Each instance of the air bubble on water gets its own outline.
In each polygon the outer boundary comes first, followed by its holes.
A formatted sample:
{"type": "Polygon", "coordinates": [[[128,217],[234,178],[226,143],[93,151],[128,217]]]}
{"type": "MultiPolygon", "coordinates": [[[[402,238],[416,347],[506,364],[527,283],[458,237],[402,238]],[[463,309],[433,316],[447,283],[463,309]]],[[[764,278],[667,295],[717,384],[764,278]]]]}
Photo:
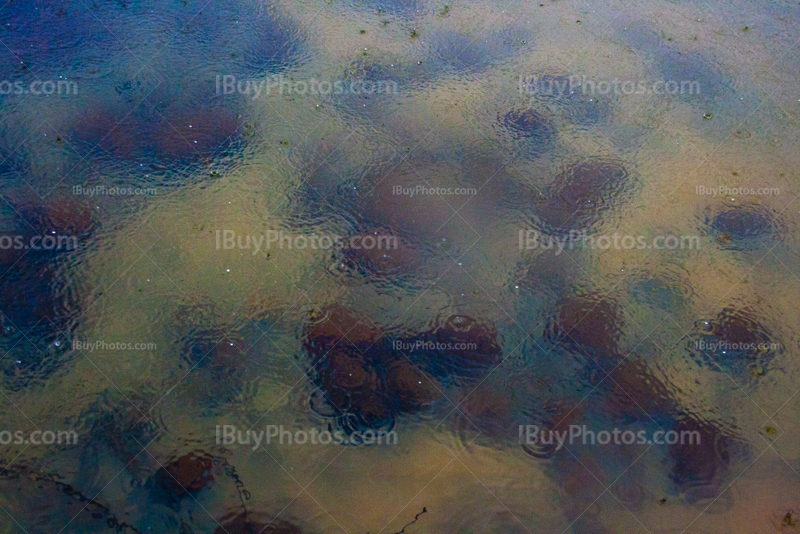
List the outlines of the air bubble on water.
{"type": "Polygon", "coordinates": [[[53,344],[57,347],[60,347],[61,343],[60,341],[57,341],[53,344]]]}

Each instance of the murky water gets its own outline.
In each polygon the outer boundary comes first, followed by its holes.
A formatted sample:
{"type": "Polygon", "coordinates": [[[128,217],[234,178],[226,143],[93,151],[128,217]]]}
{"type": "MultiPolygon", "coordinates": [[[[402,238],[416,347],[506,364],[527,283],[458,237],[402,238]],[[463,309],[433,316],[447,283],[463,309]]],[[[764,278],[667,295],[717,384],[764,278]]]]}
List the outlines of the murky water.
{"type": "Polygon", "coordinates": [[[798,148],[800,6],[796,3],[657,1],[637,3],[389,1],[385,2],[11,1],[0,7],[0,326],[2,422],[0,426],[0,522],[3,532],[314,533],[758,533],[800,531],[800,416],[797,301],[800,296],[798,148]]]}

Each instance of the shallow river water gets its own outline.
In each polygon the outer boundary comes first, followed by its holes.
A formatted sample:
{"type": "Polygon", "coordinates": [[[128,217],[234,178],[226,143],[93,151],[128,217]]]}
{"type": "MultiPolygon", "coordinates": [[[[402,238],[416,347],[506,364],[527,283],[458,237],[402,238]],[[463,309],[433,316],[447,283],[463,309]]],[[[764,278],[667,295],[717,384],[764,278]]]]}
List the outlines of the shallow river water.
{"type": "Polygon", "coordinates": [[[455,533],[759,533],[800,531],[800,250],[800,47],[798,2],[496,0],[272,1],[0,0],[0,531],[12,533],[455,533]]]}

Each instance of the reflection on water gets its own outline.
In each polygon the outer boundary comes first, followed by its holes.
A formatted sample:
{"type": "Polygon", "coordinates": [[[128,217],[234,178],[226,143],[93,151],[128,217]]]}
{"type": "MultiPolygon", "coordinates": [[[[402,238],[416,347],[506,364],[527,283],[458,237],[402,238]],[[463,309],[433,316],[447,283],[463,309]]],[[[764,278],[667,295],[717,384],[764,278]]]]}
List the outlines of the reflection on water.
{"type": "Polygon", "coordinates": [[[648,1],[638,5],[411,1],[258,3],[254,2],[13,2],[0,6],[0,380],[0,503],[2,532],[325,533],[500,532],[791,532],[800,528],[797,367],[798,296],[797,81],[797,6],[648,1]]]}

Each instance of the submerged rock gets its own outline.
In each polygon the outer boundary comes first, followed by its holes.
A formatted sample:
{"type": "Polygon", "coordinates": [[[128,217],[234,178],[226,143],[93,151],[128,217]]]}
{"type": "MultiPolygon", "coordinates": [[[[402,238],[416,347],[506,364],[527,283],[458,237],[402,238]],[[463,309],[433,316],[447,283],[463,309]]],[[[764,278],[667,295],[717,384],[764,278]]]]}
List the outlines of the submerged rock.
{"type": "Polygon", "coordinates": [[[601,158],[591,158],[584,162],[566,167],[555,182],[547,190],[543,198],[536,200],[535,212],[547,233],[562,233],[572,230],[582,231],[588,229],[594,225],[621,200],[624,192],[630,185],[628,181],[629,175],[627,169],[617,160],[601,158]]]}
{"type": "Polygon", "coordinates": [[[551,137],[556,133],[553,124],[543,114],[531,109],[513,110],[498,118],[499,122],[512,133],[515,138],[526,138],[530,137],[535,138],[541,142],[549,142],[551,137]]]}
{"type": "Polygon", "coordinates": [[[397,416],[404,413],[412,413],[423,409],[439,396],[432,377],[405,358],[401,352],[395,350],[392,341],[366,317],[359,319],[352,311],[335,304],[322,311],[324,320],[307,327],[303,345],[311,360],[310,379],[321,391],[341,427],[349,433],[358,430],[383,429],[392,427],[397,416]]]}
{"type": "Polygon", "coordinates": [[[184,115],[177,117],[170,118],[169,123],[163,122],[157,125],[150,138],[159,140],[159,148],[161,155],[168,158],[185,161],[198,162],[206,162],[215,156],[225,153],[233,147],[241,133],[241,122],[230,109],[208,107],[210,108],[198,108],[184,115]]]}
{"type": "Polygon", "coordinates": [[[214,465],[213,457],[201,451],[195,451],[179,457],[160,468],[154,476],[154,483],[173,496],[179,498],[191,493],[196,493],[210,484],[214,479],[213,471],[214,465]]]}
{"type": "Polygon", "coordinates": [[[588,293],[564,299],[557,305],[558,313],[550,319],[549,324],[545,332],[545,338],[589,357],[595,363],[607,371],[614,367],[621,358],[619,344],[623,334],[624,322],[622,311],[617,303],[613,298],[595,293],[588,293]]]}
{"type": "Polygon", "coordinates": [[[385,284],[394,286],[402,282],[419,268],[422,262],[423,250],[419,245],[404,237],[397,235],[385,228],[371,228],[358,237],[357,246],[344,249],[341,254],[338,263],[338,270],[350,271],[357,275],[364,276],[371,283],[385,284]]]}
{"type": "Polygon", "coordinates": [[[616,421],[625,422],[641,422],[647,425],[655,424],[661,425],[671,421],[679,407],[669,384],[660,379],[641,358],[631,355],[617,366],[610,374],[609,392],[602,409],[603,413],[616,421]]]}
{"type": "Polygon", "coordinates": [[[558,133],[552,119],[547,111],[528,108],[526,109],[514,109],[503,114],[498,113],[498,123],[501,128],[501,136],[507,139],[507,143],[511,143],[519,148],[523,155],[537,157],[551,150],[555,147],[558,133]]]}
{"type": "Polygon", "coordinates": [[[85,295],[79,282],[80,255],[99,225],[89,205],[75,197],[54,194],[39,202],[24,201],[16,203],[14,209],[16,213],[0,243],[0,326],[9,343],[3,350],[8,356],[3,363],[6,374],[22,385],[32,378],[44,379],[67,362],[61,353],[68,348],[69,333],[76,328],[85,295]],[[37,345],[38,350],[30,350],[29,341],[37,345]]]}
{"type": "Polygon", "coordinates": [[[689,501],[718,497],[722,490],[721,483],[730,465],[743,450],[733,435],[726,431],[714,421],[707,421],[689,416],[684,416],[677,421],[671,430],[677,433],[678,442],[668,446],[668,456],[671,462],[670,477],[674,484],[683,492],[687,492],[689,501]]]}
{"type": "Polygon", "coordinates": [[[332,305],[323,311],[323,320],[307,327],[303,345],[312,360],[309,375],[312,381],[323,393],[326,403],[331,407],[341,426],[350,430],[391,427],[398,415],[422,411],[441,396],[442,383],[473,382],[502,361],[502,347],[497,330],[492,326],[465,315],[454,315],[427,331],[396,338],[387,336],[366,317],[358,318],[354,312],[338,305],[332,305]]]}
{"type": "Polygon", "coordinates": [[[359,211],[371,220],[393,229],[400,235],[420,241],[435,239],[439,231],[454,217],[454,210],[467,201],[466,197],[457,199],[436,193],[437,188],[442,188],[438,173],[442,172],[441,168],[435,168],[427,162],[418,160],[411,163],[416,166],[426,166],[427,168],[415,171],[409,164],[403,163],[385,173],[380,170],[370,175],[365,181],[365,193],[359,204],[359,211]]]}
{"type": "Polygon", "coordinates": [[[712,218],[706,220],[719,244],[735,249],[747,249],[757,246],[759,242],[780,236],[780,232],[775,219],[768,210],[759,204],[746,204],[726,207],[712,218]]]}
{"type": "Polygon", "coordinates": [[[729,306],[720,311],[716,318],[709,321],[701,321],[695,326],[698,333],[690,350],[699,360],[712,365],[712,369],[730,373],[742,374],[749,370],[753,376],[758,377],[765,373],[765,369],[774,356],[781,350],[781,346],[773,340],[769,332],[761,322],[755,311],[747,307],[729,306]]]}
{"type": "Polygon", "coordinates": [[[482,71],[492,63],[503,59],[509,52],[496,45],[502,42],[496,35],[486,36],[480,39],[475,39],[467,35],[453,31],[437,31],[429,38],[433,45],[433,55],[431,59],[439,69],[454,69],[458,74],[482,71]]]}
{"type": "Polygon", "coordinates": [[[420,361],[428,371],[436,375],[459,382],[472,380],[501,363],[503,358],[502,341],[496,328],[491,324],[466,315],[451,315],[429,330],[402,340],[405,345],[417,347],[410,353],[415,361],[420,361]]]}
{"type": "Polygon", "coordinates": [[[241,122],[235,106],[213,107],[206,105],[186,107],[178,96],[165,90],[159,95],[151,95],[152,102],[144,103],[133,112],[124,107],[110,106],[86,110],[71,127],[68,137],[71,143],[112,164],[120,165],[120,160],[143,164],[150,170],[163,168],[176,164],[180,167],[202,163],[209,164],[213,158],[228,155],[241,143],[241,122]]]}

